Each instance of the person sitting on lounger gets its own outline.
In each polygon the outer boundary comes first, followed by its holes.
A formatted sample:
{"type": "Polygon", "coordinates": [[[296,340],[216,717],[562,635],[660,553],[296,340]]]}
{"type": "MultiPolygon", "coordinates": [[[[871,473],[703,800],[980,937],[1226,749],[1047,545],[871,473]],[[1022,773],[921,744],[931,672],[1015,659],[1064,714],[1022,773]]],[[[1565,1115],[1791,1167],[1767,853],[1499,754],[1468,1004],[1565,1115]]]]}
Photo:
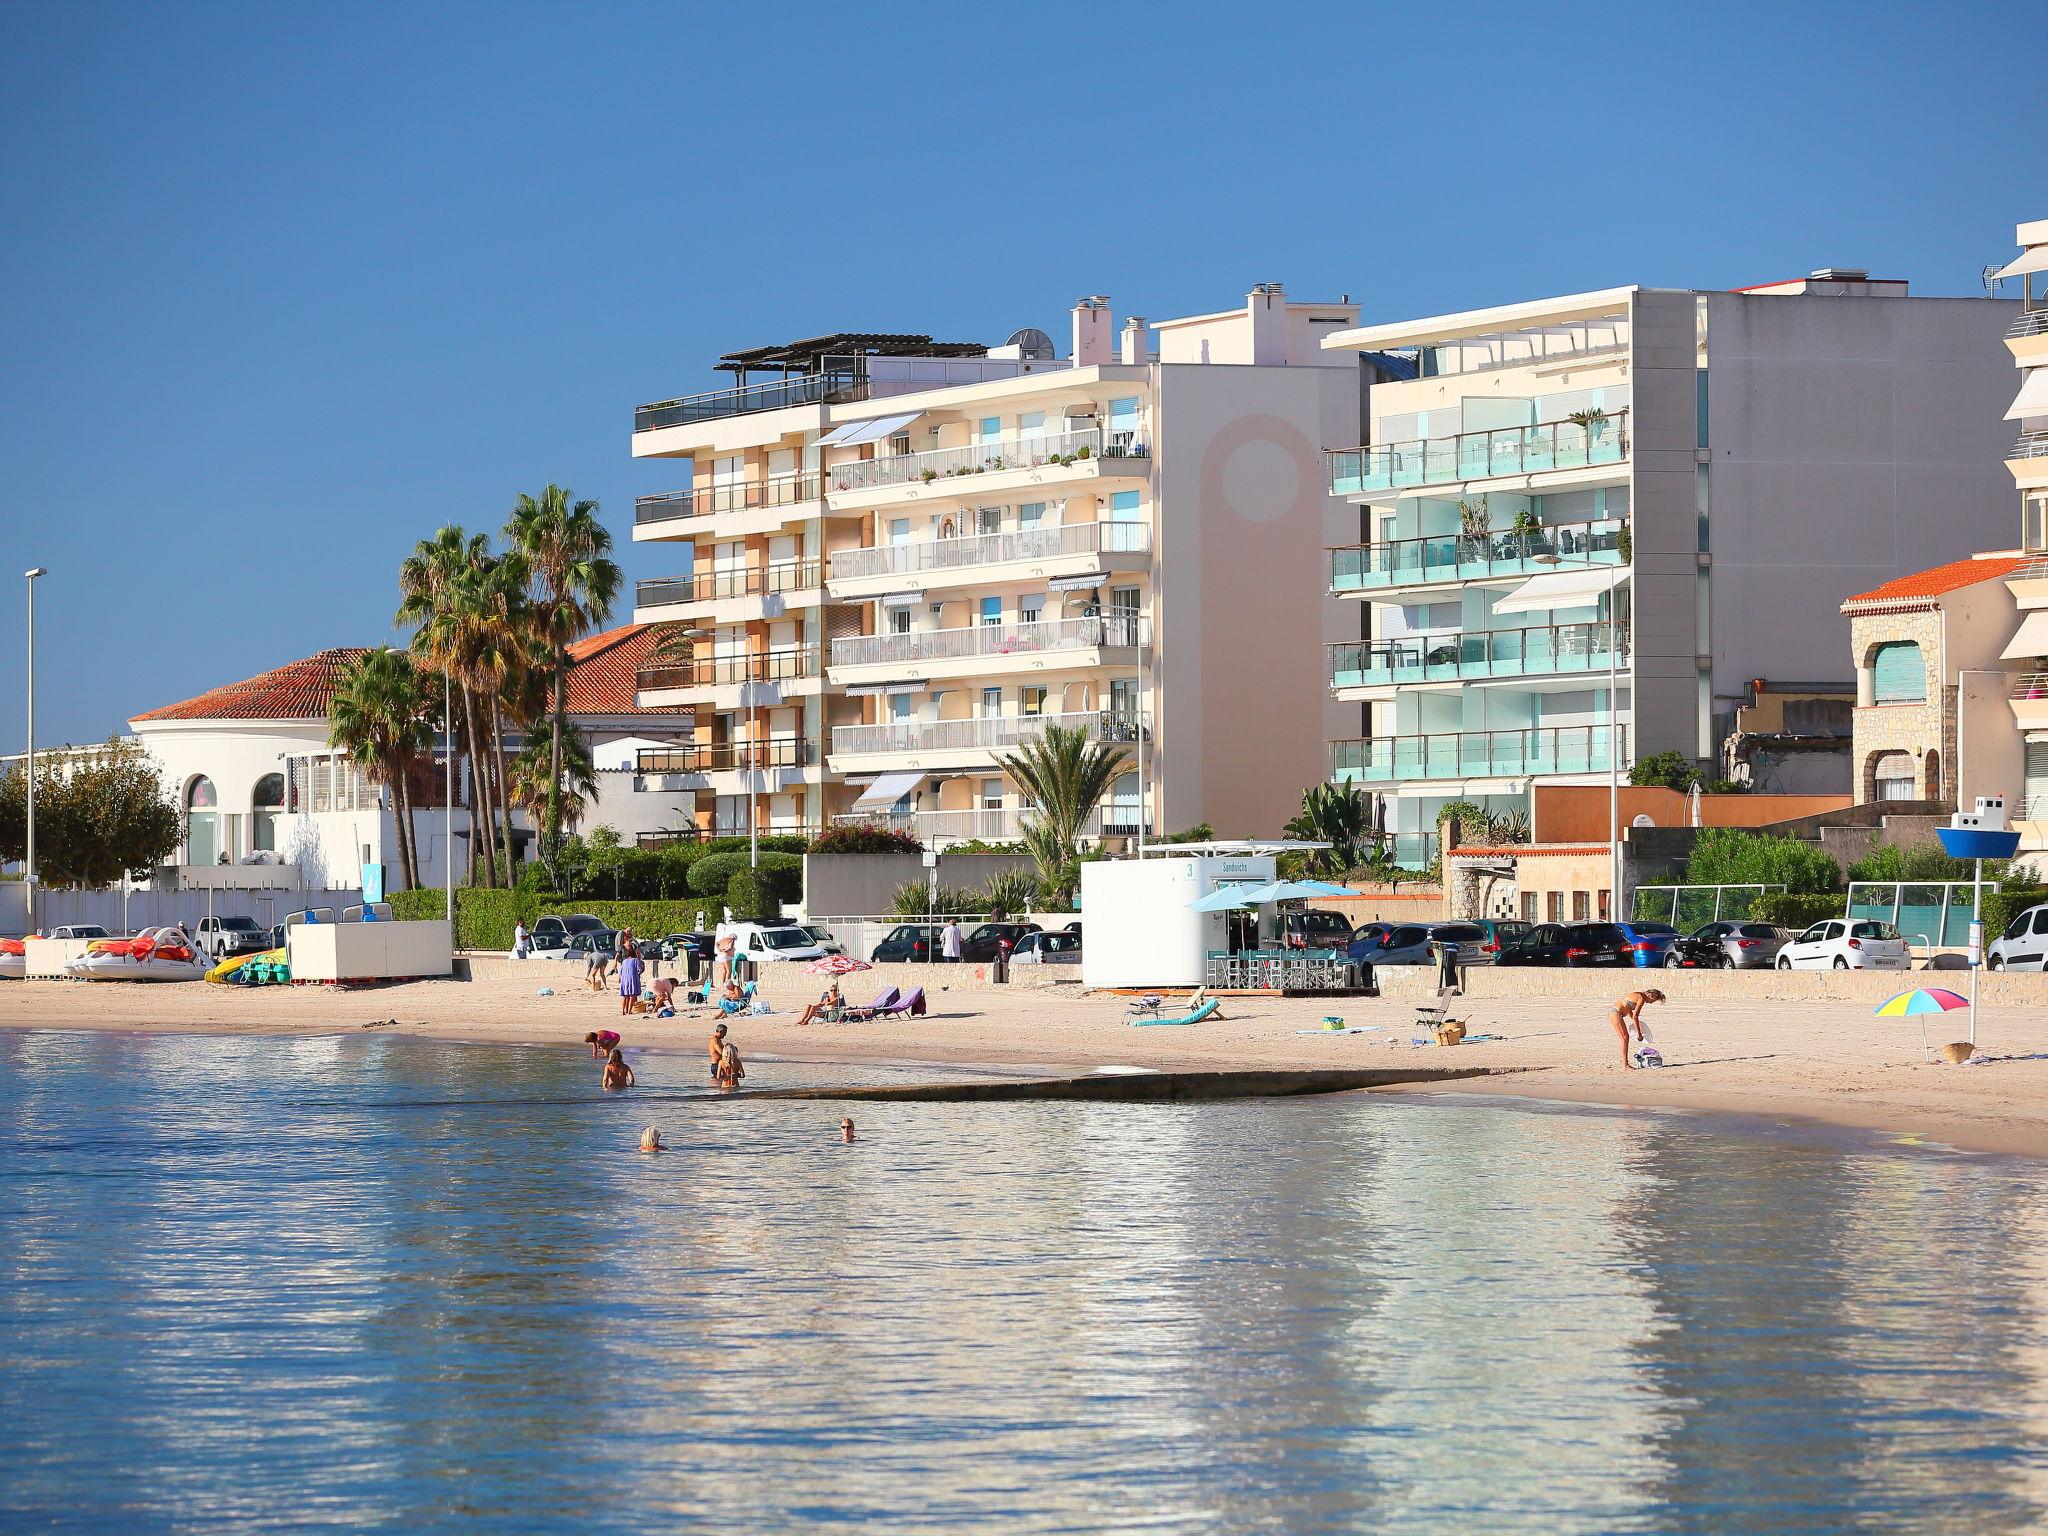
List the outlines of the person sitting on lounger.
{"type": "Polygon", "coordinates": [[[717,1005],[722,1012],[728,1015],[737,1014],[745,1010],[748,1004],[750,989],[741,987],[738,983],[728,983],[717,1005]]]}
{"type": "Polygon", "coordinates": [[[844,1005],[839,986],[835,980],[815,1003],[806,1006],[796,1021],[797,1026],[806,1026],[815,1019],[830,1023],[838,1022],[844,1013],[844,1005]]]}

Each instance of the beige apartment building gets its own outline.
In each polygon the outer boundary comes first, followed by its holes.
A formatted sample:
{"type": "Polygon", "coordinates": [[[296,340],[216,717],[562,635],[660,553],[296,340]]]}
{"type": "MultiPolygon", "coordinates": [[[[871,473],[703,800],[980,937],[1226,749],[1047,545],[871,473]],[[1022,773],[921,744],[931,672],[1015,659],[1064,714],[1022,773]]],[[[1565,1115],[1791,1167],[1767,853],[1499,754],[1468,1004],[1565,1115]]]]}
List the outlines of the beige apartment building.
{"type": "Polygon", "coordinates": [[[1221,835],[1274,834],[1320,777],[1332,706],[1321,680],[1299,660],[1325,639],[1321,553],[1343,513],[1320,475],[1319,446],[1357,431],[1364,364],[1320,345],[1355,321],[1354,305],[1295,303],[1269,283],[1228,311],[1117,329],[1105,297],[1076,304],[1065,356],[1042,330],[1020,330],[999,348],[899,334],[843,333],[721,356],[732,387],[641,407],[635,414],[634,457],[672,461],[685,488],[638,499],[633,538],[673,546],[680,575],[638,584],[634,618],[687,638],[688,655],[640,672],[639,702],[695,708],[695,742],[643,756],[642,792],[670,797],[685,831],[814,830],[842,820],[880,821],[934,842],[1014,839],[1031,810],[997,761],[1055,723],[1080,728],[1130,754],[1091,829],[1105,839],[1174,831],[1206,821],[1221,835]]]}

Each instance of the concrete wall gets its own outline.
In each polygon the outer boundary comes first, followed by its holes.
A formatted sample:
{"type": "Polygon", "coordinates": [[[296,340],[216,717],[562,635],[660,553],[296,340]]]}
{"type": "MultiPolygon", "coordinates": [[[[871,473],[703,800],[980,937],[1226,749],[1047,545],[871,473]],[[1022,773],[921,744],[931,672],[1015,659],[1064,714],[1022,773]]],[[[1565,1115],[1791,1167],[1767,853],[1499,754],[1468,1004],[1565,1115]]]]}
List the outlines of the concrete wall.
{"type": "Polygon", "coordinates": [[[1643,290],[1632,295],[1631,524],[1633,576],[1630,590],[1633,681],[1627,761],[1674,749],[1690,757],[1703,756],[1712,744],[1702,740],[1697,657],[1703,649],[1698,620],[1697,448],[1697,304],[1693,293],[1643,290]]]}
{"type": "MultiPolygon", "coordinates": [[[[36,925],[43,930],[72,923],[97,923],[117,935],[180,921],[191,930],[205,915],[250,916],[266,927],[283,920],[287,912],[305,907],[332,907],[338,912],[361,901],[360,889],[233,891],[139,889],[125,894],[118,889],[82,891],[46,889],[38,891],[36,925]]],[[[0,937],[26,934],[25,889],[17,882],[0,883],[0,937]]]]}
{"type": "MultiPolygon", "coordinates": [[[[926,884],[929,875],[919,854],[804,854],[804,897],[806,917],[827,918],[881,915],[890,913],[896,892],[906,884],[926,884]]],[[[1023,854],[941,853],[937,869],[940,886],[973,889],[984,885],[992,875],[1012,869],[1036,871],[1035,860],[1023,854]]]]}

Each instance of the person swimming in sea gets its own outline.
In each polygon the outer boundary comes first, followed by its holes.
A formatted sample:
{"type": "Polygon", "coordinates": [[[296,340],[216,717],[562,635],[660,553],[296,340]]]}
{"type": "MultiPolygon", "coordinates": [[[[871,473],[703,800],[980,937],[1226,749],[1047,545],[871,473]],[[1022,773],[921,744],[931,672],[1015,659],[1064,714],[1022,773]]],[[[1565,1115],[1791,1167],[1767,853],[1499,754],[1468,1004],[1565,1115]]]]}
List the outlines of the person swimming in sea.
{"type": "Polygon", "coordinates": [[[1637,1064],[1632,1060],[1631,1043],[1647,1043],[1650,1038],[1641,1014],[1648,1005],[1666,1001],[1665,996],[1658,988],[1630,992],[1616,1003],[1610,1013],[1610,1023],[1619,1037],[1623,1068],[1633,1070],[1637,1064]]]}
{"type": "Polygon", "coordinates": [[[737,1087],[746,1075],[746,1071],[735,1047],[727,1043],[724,1047],[715,1072],[716,1081],[720,1087],[729,1091],[737,1087]]]}
{"type": "Polygon", "coordinates": [[[591,1046],[593,1059],[603,1060],[608,1054],[621,1045],[622,1037],[615,1031],[603,1030],[586,1033],[585,1042],[591,1046]]]}
{"type": "Polygon", "coordinates": [[[844,1117],[840,1123],[841,1140],[846,1143],[853,1143],[856,1139],[855,1125],[851,1117],[844,1117]]]}
{"type": "Polygon", "coordinates": [[[631,1067],[625,1063],[622,1051],[614,1046],[605,1062],[602,1079],[602,1086],[605,1091],[619,1090],[635,1086],[635,1078],[631,1067]]]}
{"type": "Polygon", "coordinates": [[[667,1150],[658,1128],[650,1126],[643,1130],[638,1149],[644,1153],[658,1153],[667,1150]]]}

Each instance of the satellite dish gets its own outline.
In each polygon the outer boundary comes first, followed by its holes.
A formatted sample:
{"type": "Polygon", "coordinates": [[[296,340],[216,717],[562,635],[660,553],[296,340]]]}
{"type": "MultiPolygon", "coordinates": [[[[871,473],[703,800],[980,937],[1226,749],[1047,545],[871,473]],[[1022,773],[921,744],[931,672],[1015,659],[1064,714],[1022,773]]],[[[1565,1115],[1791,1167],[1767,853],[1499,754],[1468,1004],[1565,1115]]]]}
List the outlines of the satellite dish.
{"type": "Polygon", "coordinates": [[[1056,355],[1053,342],[1047,333],[1037,328],[1024,328],[1016,331],[1008,338],[1007,345],[1019,348],[1019,355],[1026,360],[1053,360],[1056,355]]]}
{"type": "Polygon", "coordinates": [[[1630,825],[1637,828],[1651,828],[1656,825],[1653,819],[1647,814],[1637,814],[1630,825]]]}

